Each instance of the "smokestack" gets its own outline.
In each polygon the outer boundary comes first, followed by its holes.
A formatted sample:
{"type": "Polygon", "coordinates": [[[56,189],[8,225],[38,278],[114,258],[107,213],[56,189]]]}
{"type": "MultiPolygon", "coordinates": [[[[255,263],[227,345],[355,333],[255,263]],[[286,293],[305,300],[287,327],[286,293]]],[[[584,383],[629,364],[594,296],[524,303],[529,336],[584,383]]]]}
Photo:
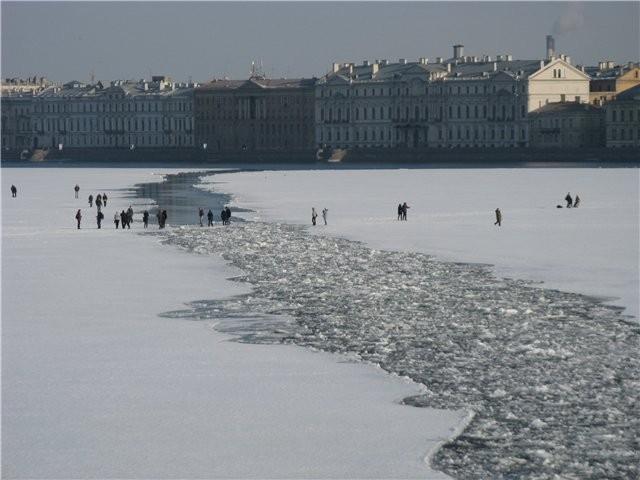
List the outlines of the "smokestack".
{"type": "Polygon", "coordinates": [[[555,54],[555,41],[552,35],[547,35],[546,38],[546,56],[547,60],[551,60],[551,59],[555,54]]]}
{"type": "Polygon", "coordinates": [[[464,45],[460,44],[459,44],[453,46],[454,52],[454,59],[459,59],[463,57],[464,45]]]}

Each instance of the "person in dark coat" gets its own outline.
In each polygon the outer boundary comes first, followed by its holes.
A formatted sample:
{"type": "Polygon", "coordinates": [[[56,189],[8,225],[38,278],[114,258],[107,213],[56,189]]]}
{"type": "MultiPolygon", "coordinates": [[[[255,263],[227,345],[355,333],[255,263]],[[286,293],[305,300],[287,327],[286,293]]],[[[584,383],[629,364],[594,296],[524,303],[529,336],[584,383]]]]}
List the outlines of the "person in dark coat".
{"type": "Polygon", "coordinates": [[[199,223],[202,228],[203,225],[204,211],[202,207],[200,207],[198,212],[199,218],[199,223]]]}
{"type": "Polygon", "coordinates": [[[209,209],[207,215],[208,221],[208,225],[209,227],[213,226],[213,218],[214,216],[211,210],[212,209],[209,209]]]}
{"type": "Polygon", "coordinates": [[[90,208],[93,207],[93,200],[94,198],[92,194],[90,194],[88,198],[88,200],[90,208]]]}
{"type": "Polygon", "coordinates": [[[222,209],[220,215],[222,222],[223,225],[226,225],[226,210],[224,209],[222,209]]]}
{"type": "Polygon", "coordinates": [[[95,199],[95,202],[97,206],[99,203],[101,207],[102,205],[102,197],[99,193],[95,199]]]}
{"type": "Polygon", "coordinates": [[[580,202],[580,198],[577,194],[576,196],[573,204],[573,208],[578,208],[580,202]]]}
{"type": "Polygon", "coordinates": [[[120,220],[120,217],[118,213],[116,212],[114,215],[114,220],[115,228],[118,229],[120,220]]]}
{"type": "Polygon", "coordinates": [[[496,208],[495,213],[496,218],[496,222],[493,224],[496,225],[501,226],[502,216],[502,214],[499,208],[496,208]]]}
{"type": "Polygon", "coordinates": [[[232,214],[231,216],[231,211],[229,207],[227,207],[229,206],[225,207],[226,217],[227,225],[231,224],[230,223],[230,221],[232,214]]]}
{"type": "Polygon", "coordinates": [[[132,223],[133,219],[133,215],[134,213],[132,208],[131,205],[130,205],[127,211],[127,215],[128,219],[127,224],[128,224],[128,228],[130,228],[130,224],[132,223]]]}
{"type": "Polygon", "coordinates": [[[12,198],[16,198],[17,196],[17,187],[15,185],[11,185],[11,188],[12,198]]]}
{"type": "Polygon", "coordinates": [[[168,211],[164,210],[162,212],[162,228],[165,228],[166,226],[166,222],[168,218],[167,212],[168,211]]]}
{"type": "Polygon", "coordinates": [[[398,204],[397,211],[397,220],[402,220],[403,214],[403,209],[402,204],[398,204]]]}
{"type": "Polygon", "coordinates": [[[74,188],[75,196],[76,199],[78,199],[78,196],[80,188],[78,184],[76,184],[74,188]]]}
{"type": "Polygon", "coordinates": [[[124,230],[127,224],[127,216],[124,210],[122,210],[120,214],[121,223],[121,227],[123,231],[124,230]]]}
{"type": "Polygon", "coordinates": [[[108,198],[106,194],[103,194],[102,197],[102,199],[104,207],[108,206],[107,205],[107,202],[108,198]]]}
{"type": "Polygon", "coordinates": [[[572,197],[571,196],[569,192],[565,198],[566,203],[567,202],[566,208],[571,208],[573,203],[572,197]]]}
{"type": "Polygon", "coordinates": [[[97,216],[97,223],[98,229],[101,229],[101,222],[104,218],[104,214],[100,211],[98,211],[97,216]]]}
{"type": "Polygon", "coordinates": [[[76,221],[77,219],[77,229],[80,229],[81,227],[81,222],[82,216],[81,211],[79,208],[75,216],[76,221]]]}
{"type": "Polygon", "coordinates": [[[143,225],[145,229],[148,227],[149,215],[149,213],[146,209],[143,213],[143,225]]]}
{"type": "Polygon", "coordinates": [[[312,207],[312,225],[315,226],[316,224],[317,217],[318,215],[315,209],[315,207],[312,207]]]}
{"type": "Polygon", "coordinates": [[[157,220],[159,228],[160,230],[162,227],[162,211],[163,210],[159,209],[156,215],[157,220]]]}
{"type": "Polygon", "coordinates": [[[407,212],[410,207],[408,206],[406,202],[404,202],[402,206],[402,220],[407,220],[407,212]]]}

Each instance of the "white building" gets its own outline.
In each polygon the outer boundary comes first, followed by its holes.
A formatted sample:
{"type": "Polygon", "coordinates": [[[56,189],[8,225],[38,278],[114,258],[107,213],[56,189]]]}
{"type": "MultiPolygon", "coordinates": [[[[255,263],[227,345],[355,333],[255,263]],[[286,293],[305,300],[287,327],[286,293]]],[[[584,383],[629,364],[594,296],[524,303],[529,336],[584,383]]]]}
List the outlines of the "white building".
{"type": "Polygon", "coordinates": [[[114,81],[106,88],[99,82],[94,85],[86,85],[79,82],[69,82],[61,88],[51,87],[33,97],[32,115],[33,141],[31,147],[68,148],[138,148],[161,147],[177,148],[193,146],[193,85],[171,83],[163,77],[154,77],[152,82],[114,81]]]}
{"type": "Polygon", "coordinates": [[[334,64],[331,72],[319,80],[316,90],[316,142],[320,147],[339,148],[395,147],[512,147],[528,145],[528,113],[548,103],[566,101],[589,102],[589,77],[569,63],[566,57],[543,60],[513,60],[510,55],[498,55],[495,60],[487,56],[479,57],[463,56],[463,46],[455,45],[452,59],[437,58],[432,64],[424,57],[413,63],[404,60],[391,64],[385,61],[365,62],[361,65],[347,64],[334,64]]]}

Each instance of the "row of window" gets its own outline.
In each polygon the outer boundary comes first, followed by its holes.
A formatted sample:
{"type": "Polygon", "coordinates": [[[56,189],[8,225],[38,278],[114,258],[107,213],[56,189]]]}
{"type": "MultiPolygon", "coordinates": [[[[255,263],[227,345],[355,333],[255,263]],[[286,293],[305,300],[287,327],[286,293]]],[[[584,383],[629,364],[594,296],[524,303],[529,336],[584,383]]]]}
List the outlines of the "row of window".
{"type": "Polygon", "coordinates": [[[628,141],[634,140],[634,130],[635,132],[635,138],[640,141],[640,127],[636,128],[610,128],[608,134],[608,139],[613,140],[622,140],[620,141],[630,140],[628,141]]]}
{"type": "MultiPolygon", "coordinates": [[[[393,107],[388,107],[385,111],[385,107],[357,108],[354,109],[354,120],[359,122],[361,116],[360,112],[362,111],[362,120],[391,120],[395,121],[404,120],[442,120],[442,107],[436,112],[432,112],[431,118],[429,107],[425,106],[422,110],[419,106],[414,106],[412,118],[410,107],[406,106],[403,110],[399,106],[394,111],[393,107]]],[[[448,108],[449,119],[487,119],[488,110],[486,105],[479,106],[459,105],[455,107],[450,105],[448,108]]],[[[351,110],[338,108],[334,111],[331,107],[327,110],[320,108],[320,121],[325,122],[337,121],[340,122],[344,121],[348,122],[351,121],[351,110]]],[[[509,110],[506,105],[497,106],[493,105],[491,111],[491,115],[490,119],[501,120],[512,120],[516,119],[516,106],[512,104],[509,110]]],[[[526,117],[526,109],[525,105],[521,105],[519,114],[521,119],[526,117]]]]}
{"type": "Polygon", "coordinates": [[[164,117],[160,122],[158,118],[139,118],[131,119],[113,118],[97,119],[89,118],[75,119],[47,118],[49,119],[34,122],[33,127],[35,131],[73,131],[77,132],[84,131],[98,131],[115,130],[138,131],[158,131],[170,129],[185,131],[191,130],[192,126],[192,119],[188,118],[169,119],[164,117]]]}
{"type": "Polygon", "coordinates": [[[174,136],[160,135],[156,135],[150,136],[146,135],[120,135],[112,136],[72,135],[74,136],[52,137],[52,146],[57,147],[60,143],[64,146],[75,147],[108,146],[163,146],[191,146],[193,141],[192,135],[178,135],[174,136]]]}
{"type": "MultiPolygon", "coordinates": [[[[525,128],[520,129],[519,139],[516,138],[516,128],[479,128],[476,126],[457,126],[448,129],[444,128],[437,129],[437,139],[440,140],[446,139],[452,141],[489,140],[516,140],[525,141],[527,137],[527,132],[525,128]]],[[[353,131],[353,141],[379,141],[386,140],[391,141],[394,136],[396,141],[400,141],[405,135],[404,131],[399,129],[367,128],[358,128],[353,131]]],[[[329,128],[320,130],[320,142],[345,141],[350,142],[350,129],[329,128]]]]}
{"type": "Polygon", "coordinates": [[[149,103],[147,102],[141,103],[134,101],[123,103],[88,103],[84,102],[80,103],[69,103],[57,101],[56,102],[36,103],[34,108],[36,113],[79,113],[122,112],[187,112],[192,110],[192,105],[188,102],[178,102],[170,101],[149,103]]]}
{"type": "MultiPolygon", "coordinates": [[[[616,121],[624,122],[628,121],[633,123],[634,119],[634,110],[632,109],[626,110],[622,108],[609,108],[609,120],[613,122],[618,122],[616,121]]],[[[640,123],[640,107],[635,112],[635,121],[640,123]]]]}
{"type": "MultiPolygon", "coordinates": [[[[472,85],[452,85],[447,87],[437,86],[425,86],[422,92],[414,92],[415,95],[442,95],[443,92],[452,95],[473,95],[486,94],[490,92],[494,94],[505,87],[493,84],[491,87],[487,85],[472,85]]],[[[380,96],[385,96],[385,87],[355,88],[338,88],[320,88],[320,97],[325,98],[325,91],[328,92],[326,96],[331,97],[339,93],[343,96],[349,97],[351,91],[355,97],[380,96]]],[[[403,87],[386,87],[387,96],[392,96],[395,91],[395,96],[410,96],[410,88],[405,86],[403,87]]],[[[512,84],[510,89],[513,94],[517,93],[517,88],[516,84],[512,84]]],[[[521,93],[526,93],[526,85],[522,84],[519,89],[521,93]]]]}

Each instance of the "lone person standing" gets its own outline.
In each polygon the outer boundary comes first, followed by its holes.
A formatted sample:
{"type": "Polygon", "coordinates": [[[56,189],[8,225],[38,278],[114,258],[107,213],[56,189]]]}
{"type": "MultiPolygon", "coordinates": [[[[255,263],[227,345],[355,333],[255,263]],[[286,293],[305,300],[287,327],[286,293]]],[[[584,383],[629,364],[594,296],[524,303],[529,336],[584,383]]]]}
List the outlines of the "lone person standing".
{"type": "Polygon", "coordinates": [[[208,225],[209,227],[213,226],[213,221],[214,215],[210,208],[207,214],[208,221],[208,225]]]}
{"type": "Polygon", "coordinates": [[[81,227],[81,222],[82,216],[81,211],[79,208],[75,216],[76,221],[77,219],[77,229],[80,229],[81,227]]]}
{"type": "Polygon", "coordinates": [[[496,222],[493,224],[496,225],[501,226],[502,216],[502,214],[499,208],[496,208],[495,212],[496,218],[496,222]]]}
{"type": "Polygon", "coordinates": [[[328,209],[326,208],[325,207],[322,211],[323,221],[324,219],[324,225],[327,225],[327,221],[328,209]]]}
{"type": "Polygon", "coordinates": [[[76,199],[80,198],[79,197],[79,192],[80,188],[78,184],[76,184],[74,188],[75,196],[76,199]]]}
{"type": "Polygon", "coordinates": [[[146,228],[148,227],[149,217],[149,213],[146,209],[143,213],[143,224],[144,228],[146,228]]]}
{"type": "Polygon", "coordinates": [[[14,185],[12,185],[11,188],[12,197],[15,198],[17,197],[17,187],[14,185]]]}
{"type": "Polygon", "coordinates": [[[92,194],[90,194],[88,198],[88,201],[90,208],[93,207],[93,198],[94,198],[92,194]]]}
{"type": "Polygon", "coordinates": [[[104,216],[104,214],[99,210],[98,209],[96,220],[97,218],[97,228],[100,229],[101,229],[101,221],[103,220],[104,216]]]}

